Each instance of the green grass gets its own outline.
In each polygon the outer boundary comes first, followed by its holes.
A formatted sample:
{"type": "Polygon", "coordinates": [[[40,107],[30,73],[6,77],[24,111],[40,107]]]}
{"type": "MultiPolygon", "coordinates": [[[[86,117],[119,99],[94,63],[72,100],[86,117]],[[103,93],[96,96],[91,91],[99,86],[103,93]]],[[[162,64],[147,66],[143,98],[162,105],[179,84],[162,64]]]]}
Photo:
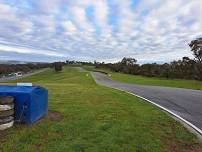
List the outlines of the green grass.
{"type": "Polygon", "coordinates": [[[147,85],[162,86],[171,87],[186,88],[200,90],[202,90],[202,83],[201,81],[191,80],[173,79],[168,79],[152,77],[148,77],[133,75],[124,74],[120,73],[111,73],[111,75],[112,79],[116,80],[116,81],[128,83],[133,84],[147,85]]]}
{"type": "Polygon", "coordinates": [[[42,151],[51,152],[105,152],[157,152],[172,151],[173,148],[180,150],[187,150],[199,148],[201,145],[194,135],[189,132],[177,122],[155,107],[144,101],[136,97],[119,91],[96,85],[89,73],[77,71],[75,68],[70,67],[66,67],[63,72],[57,73],[51,70],[19,80],[22,82],[31,82],[37,85],[41,85],[45,87],[49,90],[49,113],[58,112],[63,116],[63,119],[59,121],[48,117],[41,120],[31,126],[20,125],[16,125],[12,128],[0,133],[0,151],[5,152],[11,151],[30,152],[42,151]]]}
{"type": "Polygon", "coordinates": [[[81,66],[86,70],[88,71],[92,71],[95,70],[95,66],[92,66],[88,65],[90,66],[86,65],[81,66]]]}
{"type": "MultiPolygon", "coordinates": [[[[111,78],[112,79],[121,82],[132,84],[146,85],[161,86],[170,87],[185,88],[189,89],[202,90],[202,81],[193,80],[175,79],[169,79],[154,77],[148,77],[136,75],[132,75],[120,73],[112,72],[108,70],[104,69],[96,69],[96,70],[105,71],[109,73],[111,78]]],[[[95,70],[95,68],[94,66],[83,66],[86,70],[91,71],[95,70]]]]}

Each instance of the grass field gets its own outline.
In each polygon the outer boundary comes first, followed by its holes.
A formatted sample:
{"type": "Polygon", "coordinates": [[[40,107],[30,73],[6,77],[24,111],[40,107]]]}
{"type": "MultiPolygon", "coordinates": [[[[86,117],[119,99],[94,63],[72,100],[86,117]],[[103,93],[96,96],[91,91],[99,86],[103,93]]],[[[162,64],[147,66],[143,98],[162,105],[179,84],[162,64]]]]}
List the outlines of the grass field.
{"type": "MultiPolygon", "coordinates": [[[[185,88],[198,90],[202,90],[202,81],[191,80],[175,79],[169,79],[153,77],[147,77],[143,76],[133,75],[126,74],[113,72],[107,71],[111,76],[112,79],[117,81],[126,83],[135,84],[146,85],[161,86],[170,87],[185,88]]],[[[92,66],[84,66],[85,69],[91,71],[95,70],[96,69],[92,66]]],[[[105,71],[107,70],[100,69],[98,70],[105,71]]]]}
{"type": "Polygon", "coordinates": [[[41,85],[45,87],[49,90],[49,116],[43,119],[31,126],[20,125],[16,125],[12,128],[0,133],[0,152],[28,152],[38,152],[42,151],[49,152],[123,152],[162,152],[166,151],[179,152],[197,152],[202,150],[201,144],[194,135],[190,133],[180,124],[155,107],[144,101],[136,97],[119,91],[96,85],[89,73],[85,72],[78,72],[75,68],[67,67],[62,71],[64,72],[56,73],[51,70],[20,80],[23,82],[32,82],[37,85],[41,85]]]}
{"type": "Polygon", "coordinates": [[[168,79],[152,77],[146,77],[142,76],[132,75],[117,73],[112,73],[111,75],[114,80],[118,81],[132,84],[149,85],[162,86],[171,87],[186,88],[191,89],[202,90],[202,83],[201,81],[191,80],[173,79],[168,79]]]}

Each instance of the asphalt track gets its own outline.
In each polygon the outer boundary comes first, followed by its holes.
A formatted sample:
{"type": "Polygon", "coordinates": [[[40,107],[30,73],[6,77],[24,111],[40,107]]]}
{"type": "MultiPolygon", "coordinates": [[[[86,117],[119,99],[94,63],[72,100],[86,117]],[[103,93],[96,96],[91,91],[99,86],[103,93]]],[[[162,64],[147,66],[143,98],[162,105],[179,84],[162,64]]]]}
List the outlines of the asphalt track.
{"type": "Polygon", "coordinates": [[[100,73],[96,72],[92,72],[92,75],[96,82],[98,84],[117,89],[121,90],[126,91],[135,95],[142,97],[148,101],[150,101],[157,105],[157,106],[174,115],[175,116],[182,118],[181,120],[183,121],[194,129],[199,133],[202,135],[202,91],[198,90],[185,89],[179,88],[172,88],[166,87],[152,86],[138,85],[122,83],[112,80],[107,77],[107,75],[100,73]]]}

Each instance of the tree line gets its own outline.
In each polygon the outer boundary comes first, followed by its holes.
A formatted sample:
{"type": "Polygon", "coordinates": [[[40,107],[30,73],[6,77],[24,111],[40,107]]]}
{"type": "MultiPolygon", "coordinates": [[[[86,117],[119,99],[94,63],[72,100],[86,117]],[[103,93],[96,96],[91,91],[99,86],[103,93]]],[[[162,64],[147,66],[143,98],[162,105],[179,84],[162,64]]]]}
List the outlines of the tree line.
{"type": "Polygon", "coordinates": [[[20,72],[26,73],[31,71],[39,69],[46,68],[52,66],[48,63],[29,63],[25,64],[0,64],[0,75],[7,75],[11,73],[20,72]]]}
{"type": "Polygon", "coordinates": [[[202,38],[198,38],[198,39],[193,40],[189,45],[194,56],[194,59],[190,59],[189,57],[184,57],[180,60],[174,61],[169,63],[159,64],[155,63],[149,64],[145,64],[141,65],[137,64],[137,60],[133,58],[123,58],[122,61],[115,63],[108,63],[108,64],[96,62],[95,63],[96,68],[102,68],[110,70],[116,72],[121,72],[126,74],[141,75],[151,77],[163,77],[168,79],[172,78],[183,79],[191,79],[202,80],[202,38]]]}

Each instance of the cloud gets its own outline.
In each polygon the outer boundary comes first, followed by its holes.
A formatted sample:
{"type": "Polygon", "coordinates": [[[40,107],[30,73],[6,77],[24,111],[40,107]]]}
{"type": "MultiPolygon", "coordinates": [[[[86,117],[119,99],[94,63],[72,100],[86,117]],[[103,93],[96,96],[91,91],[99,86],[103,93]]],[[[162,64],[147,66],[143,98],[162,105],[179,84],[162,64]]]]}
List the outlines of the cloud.
{"type": "Polygon", "coordinates": [[[71,9],[70,7],[71,13],[73,16],[73,20],[77,25],[79,27],[83,30],[89,32],[94,32],[95,29],[93,27],[89,22],[88,24],[87,18],[85,13],[85,9],[82,7],[74,6],[73,5],[71,9]]]}
{"type": "Polygon", "coordinates": [[[93,4],[95,10],[94,11],[94,15],[96,24],[101,28],[103,33],[106,34],[106,33],[110,33],[111,31],[110,27],[108,23],[109,9],[107,3],[107,1],[105,0],[102,0],[95,2],[94,5],[93,4]]]}
{"type": "Polygon", "coordinates": [[[4,45],[0,44],[0,51],[3,52],[14,52],[24,54],[35,54],[48,56],[63,57],[65,56],[63,54],[52,51],[46,50],[36,49],[27,47],[15,46],[4,45]]]}
{"type": "Polygon", "coordinates": [[[107,61],[115,61],[119,60],[125,56],[134,57],[141,62],[166,62],[186,56],[192,57],[187,44],[194,38],[202,35],[201,26],[202,28],[202,4],[201,0],[177,0],[173,1],[167,0],[143,0],[139,1],[135,0],[57,0],[40,0],[36,1],[20,0],[19,1],[13,0],[9,1],[5,0],[0,0],[0,58],[2,59],[6,54],[11,55],[17,59],[22,59],[21,54],[27,58],[30,54],[30,60],[41,55],[40,59],[50,60],[61,59],[75,59],[107,61]]]}
{"type": "Polygon", "coordinates": [[[39,11],[39,13],[56,13],[62,3],[62,0],[51,0],[51,3],[50,0],[39,0],[35,1],[37,0],[32,0],[32,3],[34,6],[35,11],[39,11]]]}
{"type": "Polygon", "coordinates": [[[56,24],[54,16],[50,15],[46,15],[43,14],[39,15],[34,15],[30,17],[32,17],[33,29],[34,27],[33,32],[34,33],[31,33],[32,38],[33,36],[44,35],[43,39],[44,38],[45,38],[50,35],[54,34],[56,30],[56,24]]]}
{"type": "Polygon", "coordinates": [[[64,30],[65,34],[69,35],[74,34],[77,32],[77,29],[75,25],[70,21],[64,21],[62,24],[62,26],[64,30]]]}
{"type": "Polygon", "coordinates": [[[0,4],[0,23],[1,21],[0,30],[2,36],[12,35],[10,36],[15,35],[19,36],[25,34],[26,34],[32,31],[32,29],[33,23],[26,19],[23,20],[22,21],[20,17],[16,15],[15,8],[14,10],[11,6],[4,4],[0,4]]]}

